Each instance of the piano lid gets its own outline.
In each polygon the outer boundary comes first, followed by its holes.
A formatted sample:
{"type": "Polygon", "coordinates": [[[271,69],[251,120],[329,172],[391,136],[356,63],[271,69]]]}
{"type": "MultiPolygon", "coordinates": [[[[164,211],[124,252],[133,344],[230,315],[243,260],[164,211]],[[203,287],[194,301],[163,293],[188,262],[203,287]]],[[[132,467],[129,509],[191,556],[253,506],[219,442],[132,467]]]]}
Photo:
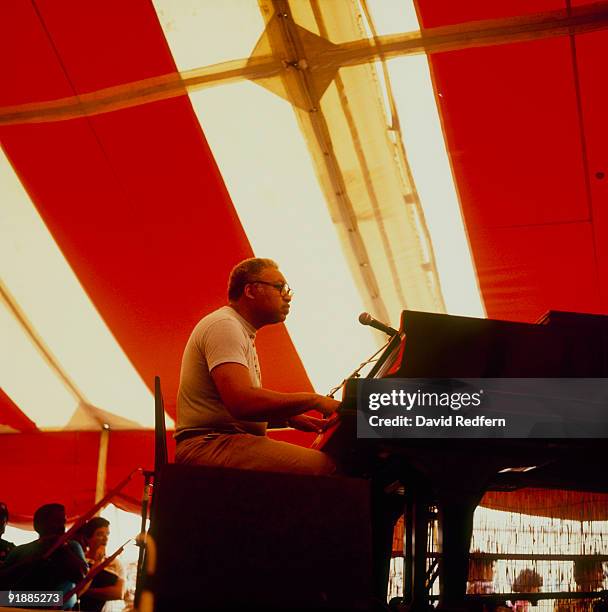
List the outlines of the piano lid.
{"type": "Polygon", "coordinates": [[[407,336],[407,347],[398,368],[389,374],[394,377],[445,378],[541,378],[564,377],[579,378],[608,376],[608,317],[573,313],[548,313],[542,325],[447,315],[405,310],[402,314],[400,328],[407,336]]]}

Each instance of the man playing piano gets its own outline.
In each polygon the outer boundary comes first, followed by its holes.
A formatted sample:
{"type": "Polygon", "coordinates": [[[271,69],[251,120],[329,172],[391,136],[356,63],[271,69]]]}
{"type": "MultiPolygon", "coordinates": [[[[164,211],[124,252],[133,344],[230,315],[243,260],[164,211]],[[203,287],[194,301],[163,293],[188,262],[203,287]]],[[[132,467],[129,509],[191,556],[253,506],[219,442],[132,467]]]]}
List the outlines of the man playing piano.
{"type": "Polygon", "coordinates": [[[205,316],[195,327],[188,341],[183,355],[177,403],[176,462],[182,463],[285,472],[316,474],[332,474],[336,468],[332,460],[322,452],[270,439],[265,435],[268,422],[283,423],[303,431],[322,431],[326,421],[304,414],[313,409],[325,416],[333,414],[340,404],[334,399],[314,393],[280,393],[263,388],[255,344],[256,331],[264,326],[285,321],[288,314],[293,293],[275,262],[269,259],[251,258],[238,263],[230,273],[228,288],[228,304],[205,316]]]}

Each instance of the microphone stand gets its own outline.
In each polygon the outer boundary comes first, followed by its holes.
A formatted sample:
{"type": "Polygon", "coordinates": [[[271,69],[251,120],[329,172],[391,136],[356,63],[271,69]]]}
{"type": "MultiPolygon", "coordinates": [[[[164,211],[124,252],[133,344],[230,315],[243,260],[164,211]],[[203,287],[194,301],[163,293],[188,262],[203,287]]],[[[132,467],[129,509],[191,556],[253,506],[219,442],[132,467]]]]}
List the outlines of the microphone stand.
{"type": "Polygon", "coordinates": [[[368,359],[364,361],[350,374],[338,385],[330,390],[328,396],[333,398],[334,394],[341,388],[348,379],[353,378],[358,378],[360,370],[365,366],[373,362],[378,354],[385,350],[393,339],[393,336],[391,336],[384,345],[371,355],[368,359]]]}

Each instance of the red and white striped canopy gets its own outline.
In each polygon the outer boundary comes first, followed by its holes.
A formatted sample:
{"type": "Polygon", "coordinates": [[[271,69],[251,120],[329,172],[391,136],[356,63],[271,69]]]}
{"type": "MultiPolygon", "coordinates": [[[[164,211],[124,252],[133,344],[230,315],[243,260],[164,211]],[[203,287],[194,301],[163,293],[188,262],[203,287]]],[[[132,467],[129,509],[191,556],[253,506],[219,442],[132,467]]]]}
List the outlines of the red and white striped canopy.
{"type": "MultiPolygon", "coordinates": [[[[403,308],[534,322],[547,309],[608,313],[608,118],[608,86],[601,76],[608,47],[608,3],[559,0],[433,2],[429,0],[291,0],[153,0],[72,2],[51,0],[10,0],[0,3],[2,82],[0,93],[0,290],[1,367],[0,372],[0,495],[18,519],[30,516],[38,504],[59,499],[73,516],[92,504],[98,463],[99,431],[110,426],[107,484],[110,488],[136,466],[151,467],[152,389],[154,374],[162,377],[169,428],[172,424],[182,348],[199,317],[224,303],[227,273],[236,262],[253,254],[277,260],[297,295],[288,323],[261,330],[259,348],[265,385],[278,390],[310,389],[326,392],[378,346],[378,338],[355,322],[362,309],[395,325],[403,308]]],[[[134,508],[139,482],[126,490],[123,506],[134,508]]]]}

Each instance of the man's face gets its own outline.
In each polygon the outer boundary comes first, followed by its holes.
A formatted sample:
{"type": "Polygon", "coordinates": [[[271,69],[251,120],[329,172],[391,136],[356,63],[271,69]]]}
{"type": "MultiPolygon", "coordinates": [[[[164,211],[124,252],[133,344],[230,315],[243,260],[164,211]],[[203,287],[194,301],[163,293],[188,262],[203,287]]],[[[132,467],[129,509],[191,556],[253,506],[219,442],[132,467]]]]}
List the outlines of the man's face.
{"type": "Polygon", "coordinates": [[[290,309],[291,295],[281,295],[281,291],[286,283],[285,276],[276,268],[269,267],[263,269],[250,284],[254,309],[262,324],[269,324],[283,322],[286,318],[290,309]]]}
{"type": "Polygon", "coordinates": [[[66,520],[65,511],[57,509],[52,514],[48,519],[48,521],[45,527],[45,531],[44,535],[59,535],[65,533],[65,528],[66,520]]]}
{"type": "Polygon", "coordinates": [[[110,533],[109,527],[101,527],[95,530],[91,537],[89,538],[87,543],[91,549],[96,549],[101,546],[107,546],[108,540],[110,533]]]}

